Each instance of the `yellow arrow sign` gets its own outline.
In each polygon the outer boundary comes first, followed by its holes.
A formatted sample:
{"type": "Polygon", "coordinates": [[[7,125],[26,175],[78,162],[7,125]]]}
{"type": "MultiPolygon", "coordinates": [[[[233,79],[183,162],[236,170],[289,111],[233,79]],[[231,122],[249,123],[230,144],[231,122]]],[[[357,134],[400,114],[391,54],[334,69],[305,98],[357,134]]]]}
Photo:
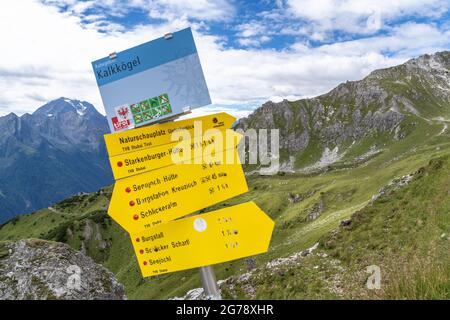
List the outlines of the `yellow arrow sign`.
{"type": "Polygon", "coordinates": [[[274,223],[253,201],[211,212],[165,223],[147,231],[131,235],[133,245],[142,274],[145,277],[214,264],[237,259],[266,252],[269,246],[274,223]]]}
{"type": "Polygon", "coordinates": [[[248,191],[246,180],[241,164],[230,164],[211,163],[207,164],[182,164],[168,167],[117,181],[115,185],[108,212],[113,219],[130,233],[143,231],[163,222],[167,222],[241,194],[248,191]]]}
{"type": "Polygon", "coordinates": [[[122,154],[167,144],[172,142],[171,137],[172,133],[178,129],[186,129],[192,137],[203,134],[201,131],[216,128],[222,130],[230,127],[236,119],[226,113],[216,113],[218,114],[209,115],[196,118],[147,126],[122,132],[104,135],[106,146],[110,157],[122,154]],[[194,121],[201,123],[201,127],[194,128],[194,121]]]}
{"type": "Polygon", "coordinates": [[[181,160],[198,159],[197,163],[202,163],[201,158],[205,157],[207,162],[210,154],[227,154],[222,151],[235,148],[243,136],[229,129],[224,132],[218,130],[212,131],[205,131],[205,135],[191,140],[185,140],[152,148],[145,149],[113,157],[109,158],[114,177],[116,180],[145,172],[176,164],[183,162],[174,162],[174,160],[181,159],[181,160]]]}

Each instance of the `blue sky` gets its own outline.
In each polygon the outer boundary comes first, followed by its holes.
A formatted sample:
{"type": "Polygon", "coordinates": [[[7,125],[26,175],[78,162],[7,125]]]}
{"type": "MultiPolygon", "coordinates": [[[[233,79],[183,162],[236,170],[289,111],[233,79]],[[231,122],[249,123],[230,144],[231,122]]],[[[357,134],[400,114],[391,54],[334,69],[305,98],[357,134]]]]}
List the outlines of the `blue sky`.
{"type": "Polygon", "coordinates": [[[450,0],[305,0],[251,1],[221,0],[117,0],[95,1],[57,0],[2,0],[0,6],[0,39],[7,44],[0,52],[0,114],[31,112],[47,101],[62,96],[90,101],[103,113],[103,107],[89,63],[114,51],[119,51],[188,26],[192,27],[212,98],[213,104],[200,112],[225,110],[242,117],[266,100],[280,101],[283,97],[291,100],[325,93],[343,81],[360,79],[373,70],[398,64],[424,53],[431,53],[450,48],[450,0]]]}

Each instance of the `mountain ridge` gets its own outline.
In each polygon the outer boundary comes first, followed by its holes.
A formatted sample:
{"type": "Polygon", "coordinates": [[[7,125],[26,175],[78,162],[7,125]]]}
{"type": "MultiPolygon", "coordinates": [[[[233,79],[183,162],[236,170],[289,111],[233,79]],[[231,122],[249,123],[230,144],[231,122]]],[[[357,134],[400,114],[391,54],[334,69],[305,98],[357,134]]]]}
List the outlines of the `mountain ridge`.
{"type": "Polygon", "coordinates": [[[450,119],[450,51],[445,51],[430,55],[425,55],[408,61],[401,65],[374,71],[361,80],[343,82],[327,93],[311,98],[294,101],[266,102],[247,117],[240,119],[237,128],[272,129],[280,129],[280,141],[282,169],[286,171],[293,171],[310,168],[326,166],[341,161],[353,162],[376,149],[381,149],[373,142],[377,140],[387,144],[403,139],[419,125],[438,125],[446,129],[445,119],[450,119]],[[320,161],[328,155],[334,152],[334,156],[328,161],[320,161]]]}
{"type": "MultiPolygon", "coordinates": [[[[441,270],[446,261],[428,264],[430,250],[437,248],[448,255],[450,206],[448,194],[450,162],[450,133],[444,126],[448,108],[446,90],[439,89],[442,72],[434,67],[441,76],[424,74],[423,67],[435,63],[429,56],[410,75],[408,66],[382,72],[388,80],[375,73],[375,85],[364,82],[342,85],[330,96],[296,102],[268,103],[240,123],[250,128],[280,128],[282,147],[298,146],[296,150],[281,150],[285,166],[293,156],[295,161],[293,170],[269,176],[247,175],[249,192],[206,209],[199,213],[254,200],[276,223],[269,251],[248,260],[243,259],[215,265],[217,279],[229,279],[222,287],[226,298],[378,298],[447,298],[449,273],[441,270]],[[368,290],[366,268],[369,262],[382,267],[382,290],[377,293],[368,290]],[[440,98],[434,97],[433,90],[443,91],[440,98]],[[264,269],[275,262],[277,268],[264,269]],[[417,259],[411,266],[409,256],[417,259]],[[389,109],[398,106],[398,113],[389,109]],[[411,269],[425,272],[410,273],[411,269]],[[313,168],[318,161],[322,166],[313,168]],[[411,107],[420,112],[417,116],[411,107]],[[423,111],[429,105],[429,113],[423,111]],[[435,113],[441,107],[442,114],[435,113]],[[399,79],[406,84],[397,83],[399,79]],[[251,277],[246,276],[253,270],[251,277]]],[[[113,188],[109,186],[96,192],[80,194],[33,213],[18,217],[0,226],[0,240],[16,240],[34,238],[62,242],[87,255],[113,272],[125,287],[127,296],[132,299],[164,299],[183,296],[191,289],[200,287],[197,269],[142,279],[127,232],[107,216],[107,211],[113,188]]]]}
{"type": "Polygon", "coordinates": [[[61,97],[42,106],[31,114],[25,114],[20,117],[12,113],[0,118],[0,223],[19,214],[28,213],[40,208],[48,206],[69,196],[82,191],[89,192],[96,190],[113,182],[106,151],[102,136],[109,131],[105,117],[99,113],[92,105],[85,101],[73,100],[61,97]]]}

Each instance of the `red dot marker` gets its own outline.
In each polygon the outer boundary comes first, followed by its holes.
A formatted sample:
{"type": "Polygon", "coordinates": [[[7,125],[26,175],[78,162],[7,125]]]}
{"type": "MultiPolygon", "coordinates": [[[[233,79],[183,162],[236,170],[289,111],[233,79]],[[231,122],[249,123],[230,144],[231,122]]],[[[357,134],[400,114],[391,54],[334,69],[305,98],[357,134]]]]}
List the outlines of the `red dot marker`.
{"type": "Polygon", "coordinates": [[[147,261],[145,261],[143,263],[145,267],[147,265],[147,261]]]}
{"type": "Polygon", "coordinates": [[[139,218],[139,217],[136,213],[133,217],[134,220],[138,220],[139,218]]]}
{"type": "Polygon", "coordinates": [[[117,164],[118,167],[122,167],[123,163],[120,161],[118,161],[117,164]]]}
{"type": "Polygon", "coordinates": [[[136,242],[140,242],[140,239],[138,238],[136,238],[136,242]]]}
{"type": "Polygon", "coordinates": [[[135,204],[135,202],[131,200],[129,203],[130,206],[134,206],[135,204]]]}
{"type": "Polygon", "coordinates": [[[132,192],[131,191],[131,188],[129,187],[128,187],[124,190],[128,193],[132,192]]]}
{"type": "Polygon", "coordinates": [[[140,254],[143,254],[144,252],[145,251],[141,249],[140,252],[140,254]]]}

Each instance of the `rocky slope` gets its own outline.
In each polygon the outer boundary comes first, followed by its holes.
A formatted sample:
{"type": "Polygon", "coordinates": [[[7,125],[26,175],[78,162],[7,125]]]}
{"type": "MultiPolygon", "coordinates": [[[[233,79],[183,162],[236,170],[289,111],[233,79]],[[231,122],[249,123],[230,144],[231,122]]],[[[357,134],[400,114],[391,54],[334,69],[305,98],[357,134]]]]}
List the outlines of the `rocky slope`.
{"type": "Polygon", "coordinates": [[[242,129],[253,128],[267,128],[280,130],[281,159],[284,164],[283,168],[287,170],[320,168],[341,161],[357,162],[375,154],[391,143],[403,139],[415,129],[419,123],[441,125],[442,130],[446,130],[450,121],[450,51],[422,56],[395,67],[375,71],[362,80],[343,83],[328,93],[314,98],[290,102],[286,100],[279,103],[268,102],[264,104],[247,118],[241,119],[237,127],[242,129]]]}
{"type": "Polygon", "coordinates": [[[97,264],[90,258],[64,244],[34,239],[11,242],[0,242],[0,300],[37,299],[91,300],[96,299],[125,299],[124,288],[115,278],[113,274],[97,264]]]}
{"type": "Polygon", "coordinates": [[[33,114],[25,114],[20,117],[12,113],[0,118],[0,223],[18,214],[27,213],[52,204],[78,192],[92,192],[112,182],[112,177],[103,140],[103,134],[109,132],[106,120],[91,104],[81,101],[61,98],[50,102],[36,110],[33,114]]]}

